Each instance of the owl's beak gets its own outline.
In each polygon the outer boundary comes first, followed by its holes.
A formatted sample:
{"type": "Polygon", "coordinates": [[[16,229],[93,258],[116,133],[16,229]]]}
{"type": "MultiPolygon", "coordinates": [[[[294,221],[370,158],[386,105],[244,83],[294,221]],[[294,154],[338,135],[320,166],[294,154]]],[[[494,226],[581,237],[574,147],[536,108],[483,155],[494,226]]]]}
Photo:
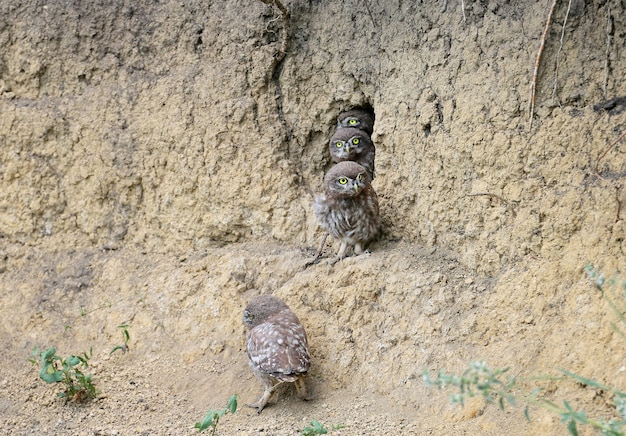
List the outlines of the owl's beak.
{"type": "Polygon", "coordinates": [[[349,148],[351,147],[347,146],[345,147],[346,153],[347,153],[349,154],[351,149],[349,148]]]}
{"type": "Polygon", "coordinates": [[[244,311],[243,320],[244,323],[247,324],[251,324],[253,319],[253,317],[248,311],[244,311]]]}
{"type": "Polygon", "coordinates": [[[355,192],[358,192],[359,188],[359,185],[356,183],[354,183],[353,186],[355,192]]]}

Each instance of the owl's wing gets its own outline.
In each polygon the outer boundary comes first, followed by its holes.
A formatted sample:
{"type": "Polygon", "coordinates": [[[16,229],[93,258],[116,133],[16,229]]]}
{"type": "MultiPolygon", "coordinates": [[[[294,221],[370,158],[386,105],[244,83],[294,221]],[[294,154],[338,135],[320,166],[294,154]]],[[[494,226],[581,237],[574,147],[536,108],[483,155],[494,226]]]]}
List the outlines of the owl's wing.
{"type": "Polygon", "coordinates": [[[313,204],[313,208],[315,213],[317,216],[324,215],[328,213],[328,205],[326,201],[326,196],[323,192],[322,194],[316,194],[314,198],[313,204]]]}
{"type": "Polygon", "coordinates": [[[372,208],[375,212],[375,214],[378,218],[379,214],[379,205],[378,198],[377,194],[374,189],[370,186],[370,197],[369,201],[368,201],[372,208]]]}
{"type": "Polygon", "coordinates": [[[308,372],[310,364],[310,357],[307,345],[306,335],[302,326],[298,321],[294,323],[292,317],[280,317],[254,327],[248,334],[247,343],[247,352],[251,363],[254,368],[262,372],[267,373],[283,381],[295,381],[298,375],[308,372]]]}
{"type": "Polygon", "coordinates": [[[329,233],[333,234],[330,229],[329,222],[330,207],[327,201],[326,195],[324,193],[318,194],[314,197],[313,205],[313,209],[317,219],[321,226],[329,233]]]}

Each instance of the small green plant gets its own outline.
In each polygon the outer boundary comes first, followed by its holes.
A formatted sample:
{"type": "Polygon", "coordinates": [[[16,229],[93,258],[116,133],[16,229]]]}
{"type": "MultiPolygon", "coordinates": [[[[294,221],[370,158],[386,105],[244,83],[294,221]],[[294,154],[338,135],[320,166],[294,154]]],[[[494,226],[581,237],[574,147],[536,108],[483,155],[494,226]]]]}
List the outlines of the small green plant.
{"type": "MultiPolygon", "coordinates": [[[[318,435],[327,434],[329,430],[322,424],[314,419],[310,421],[309,425],[304,428],[301,432],[304,436],[313,436],[318,435]]],[[[343,425],[336,425],[331,427],[331,430],[341,429],[346,427],[343,425]]]]}
{"type": "Polygon", "coordinates": [[[500,379],[509,369],[490,369],[485,362],[470,362],[468,367],[461,376],[454,375],[439,371],[436,379],[433,379],[428,371],[423,371],[423,380],[426,385],[430,387],[436,387],[440,389],[450,386],[458,388],[458,392],[451,395],[450,400],[453,405],[459,404],[464,405],[466,399],[477,396],[481,396],[491,403],[497,402],[503,410],[505,400],[510,404],[515,404],[515,400],[511,392],[515,385],[515,378],[512,377],[507,380],[500,379]]]}
{"type": "Polygon", "coordinates": [[[305,427],[302,431],[303,436],[312,436],[326,434],[328,433],[327,429],[318,421],[314,419],[310,421],[310,425],[305,427]]]}
{"type": "Polygon", "coordinates": [[[214,428],[213,429],[211,434],[214,435],[216,431],[218,422],[221,417],[228,413],[235,414],[237,407],[237,395],[232,395],[229,400],[225,408],[220,410],[208,410],[204,418],[201,422],[196,422],[194,428],[196,428],[201,432],[205,431],[210,427],[214,428]]]}
{"type": "Polygon", "coordinates": [[[565,370],[559,370],[565,377],[543,377],[541,379],[561,381],[569,379],[588,387],[613,393],[616,411],[620,414],[621,419],[615,420],[594,419],[587,416],[584,411],[577,411],[572,408],[568,401],[564,400],[562,406],[539,396],[541,389],[536,389],[529,393],[521,389],[516,391],[516,379],[512,377],[503,380],[502,375],[506,373],[508,369],[490,369],[485,362],[470,362],[468,369],[460,376],[439,371],[437,378],[432,378],[428,371],[423,372],[423,381],[427,386],[440,388],[455,387],[458,391],[450,396],[451,404],[463,404],[469,398],[480,395],[491,403],[497,403],[503,411],[506,403],[515,406],[518,401],[526,404],[524,411],[525,417],[530,421],[529,406],[536,406],[557,414],[561,417],[562,422],[566,423],[569,433],[574,436],[578,435],[577,424],[588,425],[600,430],[606,435],[621,436],[626,435],[622,429],[626,424],[626,394],[590,379],[585,378],[565,370]]]}
{"type": "MultiPolygon", "coordinates": [[[[526,418],[530,421],[529,406],[534,406],[558,414],[567,427],[569,433],[574,436],[578,436],[578,425],[587,425],[599,430],[605,435],[626,436],[626,393],[612,387],[560,368],[561,377],[536,377],[529,380],[573,381],[585,387],[612,394],[615,413],[619,418],[609,419],[588,417],[586,411],[576,411],[568,401],[564,400],[561,405],[540,396],[541,389],[535,389],[530,392],[518,386],[517,381],[514,377],[505,377],[508,369],[491,369],[485,362],[470,362],[467,370],[460,376],[439,371],[436,378],[432,377],[429,371],[423,371],[423,381],[428,386],[442,389],[450,386],[457,389],[450,397],[452,404],[464,404],[466,399],[480,395],[489,402],[496,403],[503,409],[506,403],[514,406],[518,401],[526,404],[524,411],[526,418]]],[[[624,313],[626,306],[626,281],[619,282],[615,277],[607,281],[603,275],[589,265],[585,269],[594,286],[601,292],[603,297],[617,316],[622,327],[626,327],[626,317],[624,313]],[[608,282],[610,291],[604,287],[608,282]],[[616,293],[616,287],[620,292],[616,293]]],[[[612,327],[622,338],[626,339],[626,332],[613,322],[612,327]]]]}
{"type": "Polygon", "coordinates": [[[63,386],[63,391],[58,393],[58,396],[64,398],[78,402],[83,402],[88,401],[96,397],[97,393],[96,389],[93,383],[91,374],[86,374],[82,371],[88,367],[88,362],[92,355],[92,350],[88,353],[84,352],[79,356],[72,355],[64,359],[56,354],[56,348],[52,347],[40,352],[36,346],[29,361],[34,364],[40,362],[41,366],[40,371],[40,378],[47,383],[61,383],[63,386]]]}
{"type": "Polygon", "coordinates": [[[119,350],[124,354],[128,351],[129,351],[129,347],[128,343],[130,339],[129,331],[128,330],[129,326],[125,323],[118,325],[117,327],[121,329],[124,343],[123,344],[119,344],[112,349],[110,353],[110,355],[119,350]]]}

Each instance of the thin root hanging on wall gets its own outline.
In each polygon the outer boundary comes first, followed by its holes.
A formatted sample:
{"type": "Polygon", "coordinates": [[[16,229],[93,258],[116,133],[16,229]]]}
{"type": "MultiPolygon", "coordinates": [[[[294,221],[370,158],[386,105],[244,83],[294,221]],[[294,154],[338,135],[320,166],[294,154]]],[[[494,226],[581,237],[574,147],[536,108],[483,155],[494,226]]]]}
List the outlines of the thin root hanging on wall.
{"type": "Polygon", "coordinates": [[[547,35],[551,20],[556,4],[557,0],[553,0],[550,8],[543,33],[541,39],[534,68],[533,74],[530,87],[529,112],[529,132],[532,128],[532,123],[533,119],[535,98],[536,84],[539,67],[547,35]]]}
{"type": "Polygon", "coordinates": [[[609,73],[609,60],[611,44],[611,36],[613,32],[613,23],[612,19],[610,6],[607,6],[607,24],[606,29],[607,39],[607,43],[605,55],[604,80],[603,83],[603,94],[605,101],[607,98],[608,77],[609,73]]]}
{"type": "Polygon", "coordinates": [[[467,197],[473,197],[484,196],[497,199],[506,204],[509,204],[508,200],[507,200],[500,196],[492,193],[482,192],[478,193],[472,193],[461,196],[460,198],[467,197]]]}
{"type": "Polygon", "coordinates": [[[622,201],[619,196],[619,192],[624,186],[625,185],[615,186],[615,201],[617,204],[617,208],[615,212],[615,222],[621,221],[622,219],[620,215],[622,211],[622,201]]]}
{"type": "Polygon", "coordinates": [[[463,22],[466,23],[465,5],[465,1],[463,0],[461,0],[462,13],[463,17],[463,22]]]}
{"type": "Polygon", "coordinates": [[[608,152],[612,149],[625,137],[626,137],[626,131],[624,131],[619,137],[604,150],[598,158],[598,159],[596,163],[595,168],[596,173],[599,173],[598,168],[600,161],[605,157],[608,152]]]}
{"type": "Polygon", "coordinates": [[[372,13],[369,7],[369,5],[367,0],[363,0],[364,5],[369,15],[371,21],[374,27],[378,27],[376,21],[375,21],[372,13]]]}
{"type": "Polygon", "coordinates": [[[553,88],[552,99],[553,104],[558,97],[557,95],[558,77],[558,72],[560,56],[562,50],[565,31],[569,15],[571,8],[572,0],[569,0],[566,15],[562,26],[562,30],[561,35],[559,48],[557,52],[555,70],[553,88]]]}

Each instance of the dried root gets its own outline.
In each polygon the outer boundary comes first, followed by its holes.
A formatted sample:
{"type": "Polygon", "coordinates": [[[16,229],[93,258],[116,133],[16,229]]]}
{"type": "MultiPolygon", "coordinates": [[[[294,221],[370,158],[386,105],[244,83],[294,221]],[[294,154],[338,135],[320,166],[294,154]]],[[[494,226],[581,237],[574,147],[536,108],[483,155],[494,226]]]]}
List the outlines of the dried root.
{"type": "Polygon", "coordinates": [[[552,17],[556,4],[556,0],[552,0],[552,2],[546,22],[544,30],[541,38],[540,45],[537,56],[534,68],[533,75],[530,88],[529,111],[529,132],[532,128],[532,124],[534,112],[536,84],[539,67],[548,32],[552,17]]]}

